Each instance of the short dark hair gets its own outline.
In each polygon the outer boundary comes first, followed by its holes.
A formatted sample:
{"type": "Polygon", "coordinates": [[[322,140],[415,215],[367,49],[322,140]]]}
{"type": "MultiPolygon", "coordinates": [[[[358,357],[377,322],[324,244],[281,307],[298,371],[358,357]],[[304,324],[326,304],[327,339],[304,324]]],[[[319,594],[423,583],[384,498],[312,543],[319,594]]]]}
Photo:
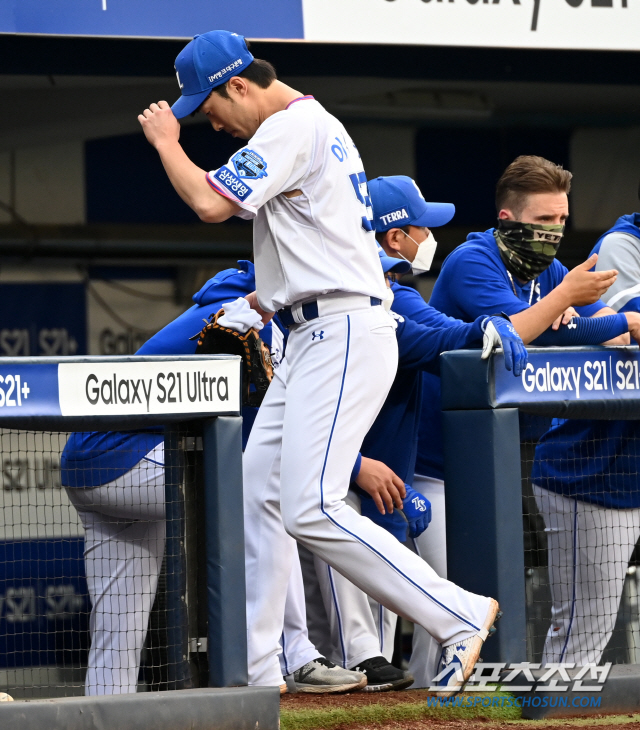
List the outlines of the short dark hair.
{"type": "MultiPolygon", "coordinates": [[[[236,75],[254,83],[261,88],[268,88],[273,81],[277,80],[277,76],[275,68],[270,62],[260,59],[254,59],[252,63],[242,72],[236,75]]],[[[206,101],[215,93],[226,99],[230,99],[227,89],[227,83],[224,83],[212,90],[205,99],[191,115],[192,117],[199,112],[206,101]]]]}
{"type": "Polygon", "coordinates": [[[525,208],[527,195],[538,193],[570,192],[571,186],[572,173],[562,167],[544,158],[537,156],[519,156],[508,166],[498,181],[496,188],[496,207],[498,212],[504,208],[509,208],[516,216],[525,208]]]}
{"type": "MultiPolygon", "coordinates": [[[[375,237],[378,243],[381,245],[390,229],[386,231],[378,232],[377,230],[375,233],[375,237]]],[[[407,225],[402,227],[398,226],[405,234],[409,234],[409,226],[407,225]]]]}
{"type": "MultiPolygon", "coordinates": [[[[260,59],[256,59],[242,72],[236,75],[254,83],[261,88],[268,88],[273,81],[277,80],[276,71],[272,64],[267,61],[260,59]]],[[[227,99],[231,98],[226,90],[227,82],[213,89],[198,107],[190,116],[194,116],[201,111],[202,107],[212,94],[216,93],[222,97],[227,99]]]]}
{"type": "MultiPolygon", "coordinates": [[[[272,64],[265,60],[256,58],[246,69],[237,75],[255,84],[262,89],[268,88],[277,78],[276,70],[272,64]]],[[[224,98],[230,98],[227,89],[227,83],[225,83],[211,90],[224,98]]]]}

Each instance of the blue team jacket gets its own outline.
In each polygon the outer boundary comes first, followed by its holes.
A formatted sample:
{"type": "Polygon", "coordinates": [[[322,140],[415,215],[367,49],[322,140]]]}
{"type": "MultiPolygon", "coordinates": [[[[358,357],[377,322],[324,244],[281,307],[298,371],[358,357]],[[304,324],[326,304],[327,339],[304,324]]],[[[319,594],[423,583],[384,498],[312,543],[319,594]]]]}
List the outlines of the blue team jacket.
{"type": "MultiPolygon", "coordinates": [[[[539,486],[564,495],[609,508],[623,509],[640,507],[640,424],[636,421],[595,421],[575,419],[568,420],[554,419],[552,427],[541,439],[536,449],[532,475],[533,482],[539,486]]],[[[614,232],[628,233],[640,239],[640,213],[620,217],[611,229],[604,233],[597,242],[592,253],[598,253],[602,242],[607,235],[614,232]]],[[[636,298],[625,306],[625,311],[640,311],[640,299],[636,298]]]]}
{"type": "MultiPolygon", "coordinates": [[[[493,229],[483,232],[469,234],[466,241],[456,248],[445,260],[429,302],[434,308],[448,315],[468,322],[483,314],[496,314],[502,312],[512,315],[522,311],[538,301],[561,283],[568,271],[557,259],[535,280],[522,285],[514,278],[512,284],[494,238],[493,229]]],[[[423,407],[416,466],[417,473],[444,480],[440,379],[426,374],[424,381],[423,407]]],[[[605,306],[603,302],[597,302],[591,305],[576,309],[583,318],[591,316],[605,306]]]]}

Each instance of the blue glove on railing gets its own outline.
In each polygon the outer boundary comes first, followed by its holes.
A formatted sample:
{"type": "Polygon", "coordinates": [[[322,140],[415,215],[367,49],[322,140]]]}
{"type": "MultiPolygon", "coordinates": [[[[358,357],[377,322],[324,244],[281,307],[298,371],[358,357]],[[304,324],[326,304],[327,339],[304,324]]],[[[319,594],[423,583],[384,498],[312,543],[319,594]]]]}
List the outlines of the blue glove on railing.
{"type": "Polygon", "coordinates": [[[422,534],[427,528],[431,521],[432,515],[431,504],[428,499],[406,484],[406,496],[403,501],[403,512],[409,525],[409,537],[415,538],[422,534]]]}
{"type": "Polygon", "coordinates": [[[503,348],[506,369],[513,372],[514,376],[520,376],[527,364],[528,354],[525,346],[506,314],[489,316],[482,321],[481,328],[484,333],[481,359],[488,359],[494,348],[499,347],[503,348]]]}

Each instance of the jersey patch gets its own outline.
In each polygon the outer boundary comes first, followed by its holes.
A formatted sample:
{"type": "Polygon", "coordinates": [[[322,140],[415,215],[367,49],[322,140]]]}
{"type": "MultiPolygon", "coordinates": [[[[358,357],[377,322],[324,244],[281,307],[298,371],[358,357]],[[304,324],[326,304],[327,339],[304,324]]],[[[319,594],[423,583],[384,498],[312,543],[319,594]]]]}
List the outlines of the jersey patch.
{"type": "Polygon", "coordinates": [[[267,176],[267,164],[259,154],[249,149],[242,149],[231,158],[239,177],[244,178],[260,179],[267,176]]]}
{"type": "Polygon", "coordinates": [[[254,191],[242,181],[231,171],[227,167],[223,166],[214,174],[213,178],[223,185],[223,187],[228,189],[235,197],[242,201],[254,191]]]}

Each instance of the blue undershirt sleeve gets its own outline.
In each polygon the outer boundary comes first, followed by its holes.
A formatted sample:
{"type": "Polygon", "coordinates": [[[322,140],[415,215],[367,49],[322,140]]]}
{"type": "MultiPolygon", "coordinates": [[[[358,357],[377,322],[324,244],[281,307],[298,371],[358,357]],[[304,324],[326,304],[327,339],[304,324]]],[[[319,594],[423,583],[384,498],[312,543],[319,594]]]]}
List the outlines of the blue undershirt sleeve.
{"type": "Polygon", "coordinates": [[[399,367],[424,371],[439,375],[440,371],[440,362],[439,357],[442,352],[473,347],[481,344],[483,337],[481,323],[487,316],[481,316],[471,323],[460,322],[456,325],[444,327],[431,327],[414,322],[410,319],[398,318],[396,332],[399,351],[399,367]]]}
{"type": "Polygon", "coordinates": [[[573,318],[568,325],[561,325],[557,331],[549,328],[531,343],[532,346],[550,347],[555,346],[570,346],[597,345],[628,332],[628,322],[623,313],[594,318],[573,318]]]}

